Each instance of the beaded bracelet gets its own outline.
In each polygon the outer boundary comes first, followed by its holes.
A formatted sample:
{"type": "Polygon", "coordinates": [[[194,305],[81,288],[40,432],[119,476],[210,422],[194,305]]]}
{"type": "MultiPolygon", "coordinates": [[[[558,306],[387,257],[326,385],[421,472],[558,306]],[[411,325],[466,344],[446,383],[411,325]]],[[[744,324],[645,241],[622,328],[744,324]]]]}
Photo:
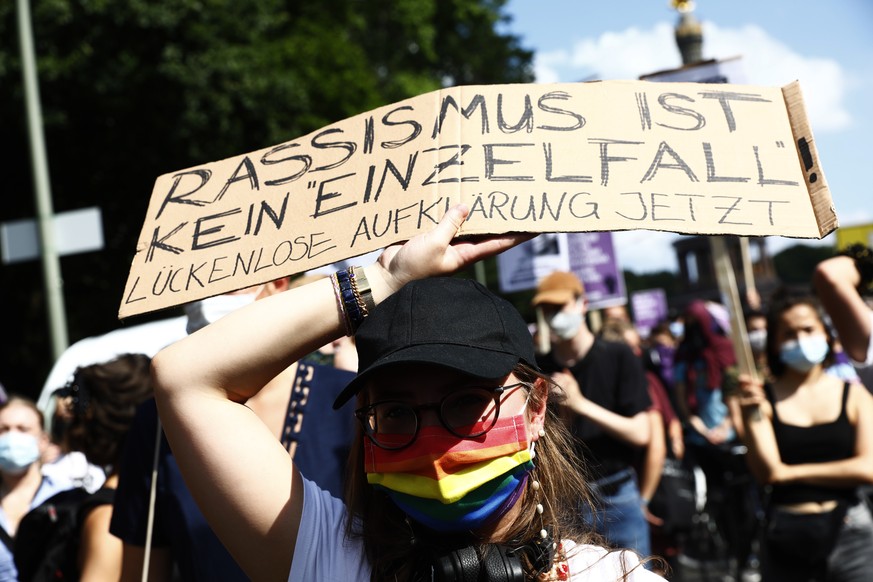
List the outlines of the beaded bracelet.
{"type": "Polygon", "coordinates": [[[856,243],[849,246],[839,253],[853,259],[860,276],[860,282],[857,288],[859,292],[863,294],[873,291],[873,251],[867,246],[860,243],[856,243]]]}
{"type": "Polygon", "coordinates": [[[373,298],[371,288],[363,269],[353,266],[339,271],[330,276],[337,302],[339,311],[345,324],[346,335],[352,336],[363,321],[375,307],[375,302],[373,298]]]}
{"type": "Polygon", "coordinates": [[[341,299],[350,329],[354,332],[363,320],[364,316],[354,290],[352,286],[351,277],[348,270],[340,270],[334,274],[338,284],[341,299]]]}

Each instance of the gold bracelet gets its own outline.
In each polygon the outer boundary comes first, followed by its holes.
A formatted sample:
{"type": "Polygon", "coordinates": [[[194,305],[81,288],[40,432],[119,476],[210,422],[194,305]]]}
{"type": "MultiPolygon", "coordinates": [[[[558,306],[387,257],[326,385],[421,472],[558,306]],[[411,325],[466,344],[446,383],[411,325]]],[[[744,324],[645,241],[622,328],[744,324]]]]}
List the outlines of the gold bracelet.
{"type": "Polygon", "coordinates": [[[354,290],[363,314],[366,316],[376,307],[369,282],[362,267],[357,266],[353,266],[348,268],[354,290]]]}

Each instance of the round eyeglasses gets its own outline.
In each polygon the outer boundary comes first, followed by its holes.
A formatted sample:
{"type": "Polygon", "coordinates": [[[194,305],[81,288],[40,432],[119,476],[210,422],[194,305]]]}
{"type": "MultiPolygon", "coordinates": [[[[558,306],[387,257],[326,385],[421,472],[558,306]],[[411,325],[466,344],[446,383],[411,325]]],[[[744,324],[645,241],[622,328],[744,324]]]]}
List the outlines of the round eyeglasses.
{"type": "Polygon", "coordinates": [[[420,410],[434,410],[441,424],[452,434],[463,439],[470,439],[484,435],[494,426],[499,416],[501,395],[512,389],[528,385],[522,382],[509,385],[492,387],[468,387],[451,392],[437,402],[418,404],[414,405],[400,400],[385,400],[376,402],[355,411],[366,435],[375,445],[388,450],[397,450],[409,446],[416,438],[421,425],[420,410]]]}

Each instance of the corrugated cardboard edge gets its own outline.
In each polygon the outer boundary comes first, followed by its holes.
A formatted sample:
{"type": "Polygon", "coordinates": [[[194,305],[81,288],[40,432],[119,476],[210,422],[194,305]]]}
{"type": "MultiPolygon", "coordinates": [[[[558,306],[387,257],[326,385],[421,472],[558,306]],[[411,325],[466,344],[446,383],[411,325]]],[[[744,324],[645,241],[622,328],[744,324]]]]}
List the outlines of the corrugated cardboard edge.
{"type": "Polygon", "coordinates": [[[800,166],[804,169],[804,177],[821,238],[836,230],[839,226],[835,208],[819,158],[811,128],[809,124],[799,83],[795,81],[783,87],[782,91],[794,140],[794,144],[800,166]],[[812,171],[806,171],[798,144],[799,138],[805,138],[813,161],[812,171]],[[810,175],[814,172],[817,177],[815,182],[810,182],[810,175]]]}

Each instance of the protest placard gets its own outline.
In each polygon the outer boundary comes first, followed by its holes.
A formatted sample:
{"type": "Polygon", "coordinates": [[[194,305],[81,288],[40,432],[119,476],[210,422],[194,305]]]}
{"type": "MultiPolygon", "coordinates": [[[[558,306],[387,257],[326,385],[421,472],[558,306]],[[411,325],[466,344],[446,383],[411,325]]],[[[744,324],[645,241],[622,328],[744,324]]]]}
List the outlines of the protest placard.
{"type": "Polygon", "coordinates": [[[157,177],[118,314],[123,318],[243,288],[366,253],[431,229],[451,205],[464,202],[472,209],[460,235],[512,232],[584,232],[641,229],[703,234],[775,235],[819,239],[836,228],[837,221],[797,83],[779,87],[631,81],[606,81],[589,83],[474,86],[447,88],[376,109],[279,145],[157,177]]]}
{"type": "Polygon", "coordinates": [[[611,232],[595,232],[593,233],[579,233],[568,235],[570,271],[574,272],[583,283],[589,311],[627,304],[627,296],[624,276],[616,253],[611,232]]]}
{"type": "Polygon", "coordinates": [[[504,294],[536,288],[541,279],[555,271],[571,271],[583,282],[589,309],[595,310],[618,305],[624,305],[627,301],[624,276],[615,251],[611,232],[595,232],[591,233],[545,233],[505,251],[497,257],[499,290],[504,294]]]}
{"type": "Polygon", "coordinates": [[[659,288],[641,290],[631,293],[631,305],[634,324],[642,339],[648,338],[652,329],[657,325],[665,321],[668,316],[668,304],[667,295],[664,289],[659,288]]]}

